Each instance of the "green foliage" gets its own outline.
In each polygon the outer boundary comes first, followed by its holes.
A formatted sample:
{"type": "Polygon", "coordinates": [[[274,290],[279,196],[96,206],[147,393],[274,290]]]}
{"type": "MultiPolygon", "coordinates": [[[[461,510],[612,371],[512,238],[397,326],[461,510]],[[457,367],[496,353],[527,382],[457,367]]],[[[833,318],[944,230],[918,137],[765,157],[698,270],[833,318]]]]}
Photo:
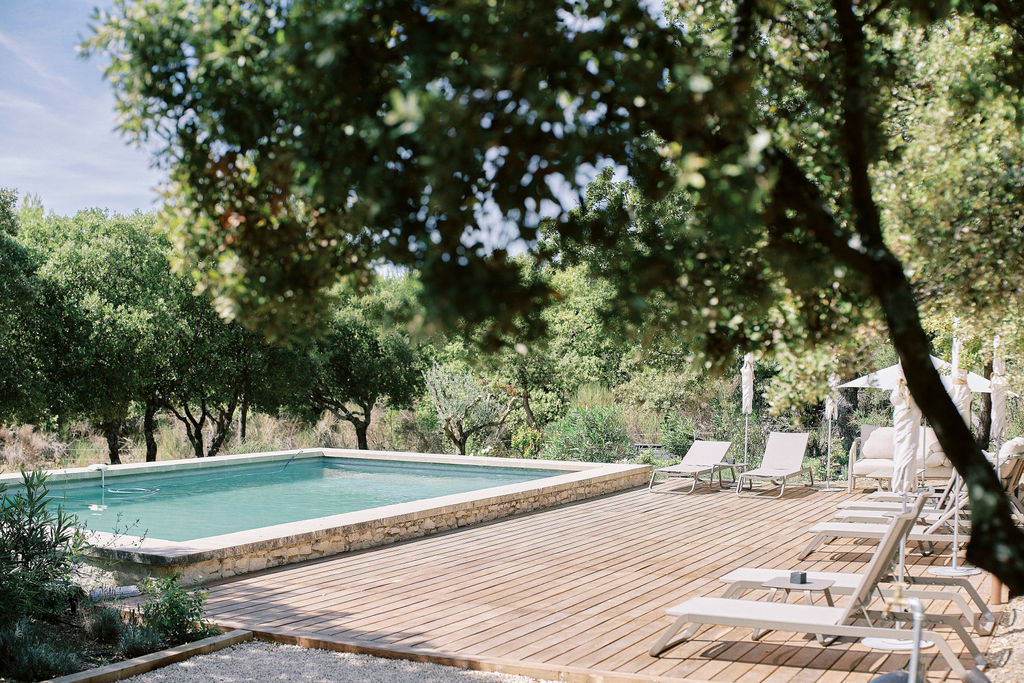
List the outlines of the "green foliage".
{"type": "Polygon", "coordinates": [[[18,680],[27,680],[31,681],[48,679],[78,671],[82,666],[82,662],[67,644],[59,644],[44,636],[41,630],[26,618],[16,622],[0,626],[0,676],[8,676],[18,680]]]}
{"type": "Polygon", "coordinates": [[[619,461],[628,455],[630,441],[624,427],[619,409],[614,406],[595,406],[588,407],[575,407],[569,410],[564,417],[550,425],[546,431],[546,444],[541,456],[548,459],[611,463],[619,461]]]}
{"type": "Polygon", "coordinates": [[[45,472],[27,472],[22,469],[23,485],[17,492],[8,492],[5,485],[0,485],[0,627],[28,618],[62,615],[68,612],[80,592],[73,580],[85,543],[77,518],[65,512],[60,505],[53,506],[48,494],[45,472]]]}
{"type": "Polygon", "coordinates": [[[417,358],[407,339],[395,332],[383,333],[350,312],[342,312],[329,324],[327,333],[313,342],[306,352],[308,378],[298,378],[294,383],[305,404],[317,413],[327,410],[352,423],[356,430],[359,448],[368,449],[366,436],[374,408],[380,400],[395,408],[409,407],[422,385],[422,375],[417,358]]]}
{"type": "Polygon", "coordinates": [[[45,414],[49,396],[45,376],[46,360],[40,340],[45,323],[38,304],[43,298],[34,260],[27,251],[11,237],[0,231],[0,357],[7,360],[0,364],[0,420],[34,421],[45,414]]]}
{"type": "Polygon", "coordinates": [[[649,465],[655,468],[663,467],[671,463],[678,462],[678,458],[664,458],[657,452],[646,448],[635,457],[630,459],[630,462],[637,464],[649,465]]]}
{"type": "Polygon", "coordinates": [[[1020,217],[1024,208],[1020,188],[1024,178],[1024,145],[1020,144],[1021,96],[991,65],[1013,50],[1014,34],[1003,27],[990,27],[960,15],[928,29],[908,29],[902,36],[911,59],[908,77],[893,108],[893,119],[902,135],[891,143],[896,153],[888,163],[881,164],[876,172],[879,194],[894,249],[907,264],[924,311],[929,316],[956,314],[990,341],[994,326],[1003,327],[1003,334],[1019,335],[1019,321],[1024,299],[1017,282],[1024,267],[1024,229],[1020,217]],[[924,98],[920,93],[936,93],[924,98]]]}
{"type": "Polygon", "coordinates": [[[137,213],[127,217],[95,210],[81,211],[72,217],[44,216],[27,208],[22,211],[22,226],[17,238],[38,263],[37,275],[41,294],[34,303],[37,314],[47,321],[48,334],[40,337],[35,347],[46,375],[45,384],[51,387],[47,409],[63,418],[84,417],[108,432],[111,462],[118,462],[117,437],[135,402],[151,399],[172,368],[168,354],[175,348],[173,330],[181,316],[180,300],[191,296],[191,288],[184,281],[171,278],[167,259],[170,243],[154,229],[153,217],[137,213]]]}
{"type": "Polygon", "coordinates": [[[87,633],[93,638],[103,643],[114,644],[118,642],[126,627],[119,610],[113,607],[102,607],[92,612],[88,617],[85,625],[87,633]]]}
{"type": "Polygon", "coordinates": [[[319,295],[340,279],[365,288],[380,260],[417,268],[429,292],[443,287],[446,296],[423,297],[432,317],[489,319],[500,325],[545,298],[543,285],[526,287],[490,234],[467,229],[484,210],[518,222],[518,236],[531,240],[539,212],[559,198],[547,179],[556,173],[575,181],[574,167],[626,148],[639,131],[626,116],[650,84],[662,83],[668,36],[637,3],[560,6],[519,0],[494,6],[459,0],[435,8],[388,0],[370,12],[360,3],[267,2],[256,5],[219,5],[215,12],[207,0],[169,0],[139,10],[124,0],[102,15],[88,49],[107,58],[126,134],[149,143],[170,166],[173,188],[166,212],[188,268],[203,263],[206,282],[231,300],[233,312],[266,321],[270,329],[285,330],[289,319],[310,323],[328,307],[319,295]],[[256,93],[241,120],[232,101],[239,91],[256,93]],[[357,83],[348,77],[363,64],[374,64],[373,81],[357,83]],[[588,21],[602,21],[602,32],[576,30],[588,21]],[[561,147],[562,161],[546,160],[554,145],[561,147]],[[628,44],[630,59],[616,58],[628,44]]]}
{"type": "Polygon", "coordinates": [[[680,459],[684,456],[697,437],[698,427],[691,417],[683,415],[671,413],[665,416],[661,429],[662,442],[668,452],[680,459]]]}
{"type": "MultiPolygon", "coordinates": [[[[220,633],[219,629],[203,619],[203,611],[206,595],[203,591],[186,589],[177,582],[177,575],[170,575],[159,579],[147,581],[143,590],[153,596],[141,606],[141,622],[144,627],[159,635],[166,646],[174,646],[220,633]]],[[[135,636],[142,637],[137,631],[135,636]]]]}
{"type": "Polygon", "coordinates": [[[527,425],[523,424],[518,426],[513,431],[510,442],[511,455],[515,457],[530,458],[534,458],[541,452],[544,442],[544,433],[527,425]]]}
{"type": "MultiPolygon", "coordinates": [[[[151,146],[171,177],[166,213],[185,268],[199,270],[227,309],[272,332],[287,331],[290,321],[324,319],[328,288],[340,281],[364,290],[382,263],[419,270],[429,318],[487,323],[481,339],[494,342],[493,330],[515,331],[521,315],[551,302],[554,290],[544,278],[527,279],[505,249],[517,240],[534,246],[542,216],[554,214],[534,260],[584,265],[615,289],[612,301],[625,321],[651,324],[690,343],[689,354],[707,367],[727,368],[743,350],[814,359],[789,374],[796,378],[827,366],[834,351],[857,349],[863,332],[886,327],[904,363],[910,389],[970,487],[1002,501],[998,480],[953,410],[928,357],[917,297],[895,245],[904,238],[930,249],[967,230],[981,233],[916,282],[931,280],[954,302],[965,288],[983,302],[1005,295],[1019,308],[1019,278],[998,276],[999,258],[983,253],[988,240],[1002,249],[1018,247],[1018,159],[1011,149],[1024,106],[1024,29],[1016,3],[975,0],[862,3],[855,0],[772,2],[668,2],[658,18],[637,0],[587,3],[439,1],[272,0],[233,4],[202,0],[117,1],[86,47],[106,57],[124,133],[151,146]],[[904,154],[935,168],[935,176],[902,176],[897,187],[923,188],[906,206],[938,208],[891,232],[873,173],[904,154]],[[606,171],[589,187],[582,207],[567,213],[559,195],[579,188],[595,161],[625,168],[627,183],[606,171]],[[912,34],[920,26],[940,37],[923,51],[912,34]],[[906,118],[898,110],[907,98],[920,100],[906,118]],[[948,74],[930,74],[929,65],[948,60],[948,74]]],[[[1004,500],[995,515],[977,517],[969,553],[977,565],[1012,576],[1011,590],[1024,593],[1024,540],[1004,500]]],[[[778,392],[783,403],[801,395],[819,398],[828,377],[818,375],[815,390],[778,392]]],[[[544,329],[531,312],[525,327],[531,334],[544,329]]]]}
{"type": "Polygon", "coordinates": [[[159,634],[149,626],[134,624],[125,624],[116,642],[117,650],[127,658],[132,658],[144,655],[163,649],[164,644],[159,634]]]}
{"type": "Polygon", "coordinates": [[[503,425],[516,402],[515,396],[503,400],[472,373],[465,365],[454,363],[443,365],[435,362],[423,373],[428,395],[434,407],[440,428],[445,437],[454,444],[459,454],[465,454],[470,438],[483,438],[491,435],[503,425]]]}
{"type": "Polygon", "coordinates": [[[8,188],[0,187],[0,234],[5,234],[9,236],[16,236],[19,230],[19,218],[17,210],[17,191],[12,188],[8,188]]]}

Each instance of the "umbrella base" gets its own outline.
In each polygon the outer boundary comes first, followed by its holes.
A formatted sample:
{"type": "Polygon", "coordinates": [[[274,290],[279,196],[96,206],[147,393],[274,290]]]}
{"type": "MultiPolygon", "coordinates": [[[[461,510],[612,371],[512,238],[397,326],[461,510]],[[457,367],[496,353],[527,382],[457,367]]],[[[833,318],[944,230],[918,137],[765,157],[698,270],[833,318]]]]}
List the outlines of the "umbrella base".
{"type": "Polygon", "coordinates": [[[937,576],[950,577],[958,577],[976,575],[981,573],[981,570],[972,567],[960,566],[945,566],[941,567],[935,567],[928,569],[929,573],[937,576]]]}
{"type": "MultiPolygon", "coordinates": [[[[915,648],[915,641],[913,639],[879,638],[872,637],[861,639],[860,643],[869,648],[894,651],[909,651],[915,648]]],[[[933,642],[921,640],[916,645],[922,649],[932,647],[933,642]]]]}

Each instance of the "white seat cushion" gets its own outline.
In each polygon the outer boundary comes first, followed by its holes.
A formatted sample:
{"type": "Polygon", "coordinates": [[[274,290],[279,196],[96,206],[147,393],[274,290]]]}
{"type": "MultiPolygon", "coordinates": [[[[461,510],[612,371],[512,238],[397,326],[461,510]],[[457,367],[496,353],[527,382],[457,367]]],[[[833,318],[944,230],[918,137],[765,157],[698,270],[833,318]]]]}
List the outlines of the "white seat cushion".
{"type": "Polygon", "coordinates": [[[863,477],[882,477],[891,478],[893,471],[893,459],[871,458],[865,458],[855,462],[853,466],[853,475],[863,477]]]}

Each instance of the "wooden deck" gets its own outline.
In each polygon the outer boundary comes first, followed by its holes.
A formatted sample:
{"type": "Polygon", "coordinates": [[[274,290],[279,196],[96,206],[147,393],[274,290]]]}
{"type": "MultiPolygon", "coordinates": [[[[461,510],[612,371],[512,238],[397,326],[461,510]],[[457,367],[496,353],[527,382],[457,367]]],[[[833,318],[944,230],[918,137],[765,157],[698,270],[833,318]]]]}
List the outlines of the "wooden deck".
{"type": "MultiPolygon", "coordinates": [[[[691,496],[662,495],[636,490],[385,547],[271,570],[211,584],[207,611],[216,623],[351,644],[370,651],[379,648],[406,653],[442,653],[475,662],[520,663],[506,669],[540,676],[557,671],[573,680],[587,680],[586,671],[603,672],[606,680],[640,680],[667,677],[703,681],[778,681],[867,682],[879,674],[906,666],[907,654],[869,650],[848,639],[825,648],[803,634],[772,633],[760,642],[751,642],[748,629],[704,628],[695,638],[653,659],[646,651],[670,621],[663,609],[691,597],[720,595],[723,589],[717,578],[735,567],[756,566],[860,572],[870,557],[873,545],[830,545],[801,563],[795,559],[811,524],[826,517],[847,494],[816,492],[794,486],[783,499],[739,498],[728,491],[699,491],[691,496]]],[[[934,562],[948,563],[948,552],[935,560],[908,553],[911,573],[921,573],[934,562]]],[[[932,680],[944,680],[944,666],[931,651],[924,651],[932,680]]],[[[944,602],[925,605],[931,612],[945,608],[944,602]]],[[[958,652],[961,644],[950,632],[950,645],[958,652]]],[[[976,637],[980,648],[987,650],[988,638],[976,637]]],[[[987,596],[987,576],[977,579],[987,596]]]]}

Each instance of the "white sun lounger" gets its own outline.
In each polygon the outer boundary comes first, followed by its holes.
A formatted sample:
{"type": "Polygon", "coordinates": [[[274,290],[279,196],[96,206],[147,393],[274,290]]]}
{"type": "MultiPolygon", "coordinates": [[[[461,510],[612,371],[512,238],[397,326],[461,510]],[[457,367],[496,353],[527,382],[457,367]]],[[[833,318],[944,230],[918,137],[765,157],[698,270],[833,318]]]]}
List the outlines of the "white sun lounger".
{"type": "MultiPolygon", "coordinates": [[[[866,509],[899,511],[903,509],[903,495],[899,492],[881,491],[870,494],[867,499],[861,499],[841,502],[837,507],[841,509],[866,509]]],[[[925,509],[947,507],[951,498],[956,479],[955,471],[944,485],[929,488],[909,494],[908,500],[913,501],[922,495],[926,497],[925,509]]]]}
{"type": "MultiPolygon", "coordinates": [[[[841,503],[835,514],[832,521],[874,523],[887,523],[892,515],[899,513],[904,507],[902,503],[881,503],[877,502],[869,508],[844,507],[841,503]]],[[[937,499],[935,507],[928,507],[926,498],[926,505],[917,523],[934,526],[936,530],[945,525],[953,523],[956,512],[956,497],[951,486],[951,490],[944,493],[937,499]]],[[[959,512],[963,516],[969,501],[965,491],[959,501],[959,512]]],[[[914,503],[913,499],[908,499],[908,506],[914,503]]],[[[965,517],[962,522],[967,521],[965,517]]]]}
{"type": "Polygon", "coordinates": [[[813,472],[811,467],[805,467],[802,463],[809,437],[809,433],[791,433],[773,432],[769,434],[763,459],[760,467],[741,473],[737,479],[736,492],[740,496],[745,481],[750,489],[753,489],[753,479],[767,479],[779,485],[779,492],[776,497],[783,495],[787,479],[792,476],[797,476],[805,472],[810,474],[810,485],[813,485],[813,472]]]}
{"type": "MultiPolygon", "coordinates": [[[[901,588],[899,592],[902,597],[914,597],[924,600],[946,600],[956,604],[975,631],[982,635],[990,635],[995,624],[994,615],[971,582],[963,577],[913,576],[906,574],[903,582],[910,584],[910,588],[901,588]],[[917,590],[915,586],[955,589],[951,590],[917,590]],[[954,590],[961,589],[966,593],[966,598],[954,590]]],[[[719,580],[729,585],[722,597],[739,598],[749,591],[765,590],[763,584],[774,579],[788,578],[792,570],[776,568],[739,568],[722,576],[719,580]]],[[[831,581],[830,592],[834,595],[853,595],[864,575],[858,573],[807,571],[807,581],[831,581]]],[[[895,597],[897,591],[895,585],[885,585],[880,582],[875,588],[880,598],[895,597]]],[[[890,574],[884,577],[885,584],[893,584],[897,578],[890,574]]]]}
{"type": "MultiPolygon", "coordinates": [[[[798,556],[801,561],[823,545],[837,538],[869,539],[882,539],[886,533],[887,525],[883,523],[839,522],[832,521],[813,525],[807,532],[815,534],[798,556]]],[[[941,523],[937,523],[930,526],[919,525],[912,528],[905,538],[909,541],[926,544],[945,543],[951,543],[955,540],[953,534],[937,531],[941,523]]]]}
{"type": "Polygon", "coordinates": [[[665,493],[688,494],[693,492],[702,475],[709,475],[708,486],[712,485],[714,472],[721,467],[724,458],[731,444],[729,441],[708,441],[696,440],[690,447],[680,463],[653,470],[649,484],[649,491],[657,493],[665,493]],[[668,478],[674,478],[687,477],[692,478],[692,484],[689,490],[657,490],[653,488],[656,479],[659,475],[668,478]]]}
{"type": "MultiPolygon", "coordinates": [[[[656,656],[677,643],[690,638],[704,625],[713,625],[752,628],[757,640],[770,629],[801,633],[813,633],[820,636],[865,638],[869,637],[890,638],[907,633],[891,628],[869,625],[878,614],[867,609],[871,594],[881,577],[888,572],[894,551],[905,533],[912,527],[917,511],[912,510],[895,518],[889,526],[889,531],[853,592],[847,607],[832,607],[755,601],[730,598],[695,598],[665,610],[675,620],[651,647],[650,656],[656,656]],[[862,616],[868,621],[869,626],[860,626],[853,623],[862,616]]],[[[955,631],[978,666],[984,666],[985,659],[956,615],[929,615],[925,618],[931,622],[946,624],[955,631]]],[[[943,636],[933,631],[922,631],[922,639],[933,643],[955,676],[965,680],[968,673],[943,636]]]]}

